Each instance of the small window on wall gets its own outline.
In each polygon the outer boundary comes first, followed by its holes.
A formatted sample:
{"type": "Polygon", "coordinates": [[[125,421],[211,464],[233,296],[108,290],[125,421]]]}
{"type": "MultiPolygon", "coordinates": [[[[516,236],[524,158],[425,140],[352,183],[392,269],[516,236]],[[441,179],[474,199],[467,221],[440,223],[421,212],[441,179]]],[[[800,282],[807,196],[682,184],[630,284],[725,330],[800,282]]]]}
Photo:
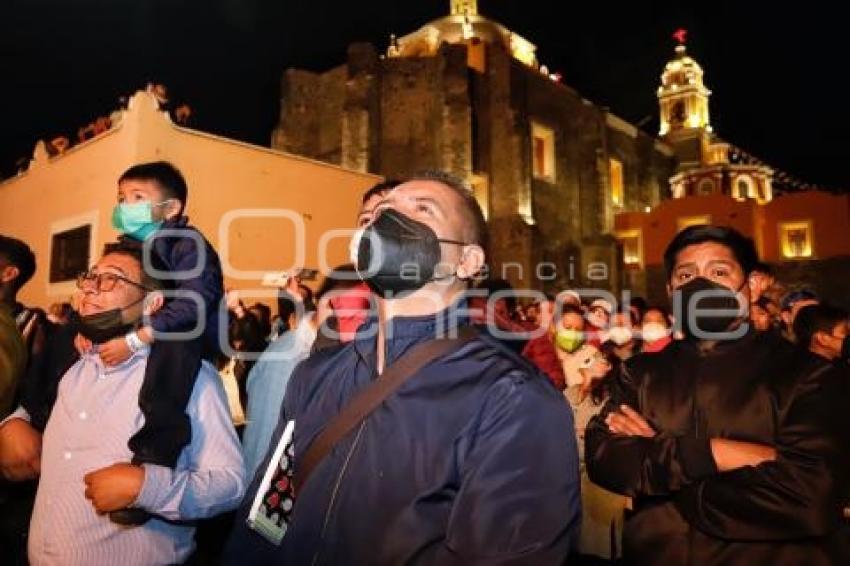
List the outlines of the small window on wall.
{"type": "Polygon", "coordinates": [[[92,227],[90,223],[61,232],[53,233],[51,241],[51,249],[49,283],[56,283],[73,280],[82,272],[88,270],[90,256],[92,227]]]}
{"type": "Polygon", "coordinates": [[[814,255],[813,236],[813,227],[811,221],[798,221],[794,222],[781,223],[779,227],[780,233],[780,241],[783,257],[790,259],[796,259],[809,258],[814,255]]]}
{"type": "Polygon", "coordinates": [[[552,129],[532,121],[531,131],[532,145],[532,172],[534,178],[550,182],[555,182],[555,158],[554,133],[552,129]]]}
{"type": "Polygon", "coordinates": [[[622,162],[612,157],[609,161],[609,172],[611,192],[611,202],[616,206],[623,206],[625,201],[623,174],[623,166],[622,162]]]}
{"type": "Polygon", "coordinates": [[[711,215],[699,215],[701,216],[682,217],[677,219],[677,232],[680,232],[686,228],[697,225],[711,224],[711,215]]]}

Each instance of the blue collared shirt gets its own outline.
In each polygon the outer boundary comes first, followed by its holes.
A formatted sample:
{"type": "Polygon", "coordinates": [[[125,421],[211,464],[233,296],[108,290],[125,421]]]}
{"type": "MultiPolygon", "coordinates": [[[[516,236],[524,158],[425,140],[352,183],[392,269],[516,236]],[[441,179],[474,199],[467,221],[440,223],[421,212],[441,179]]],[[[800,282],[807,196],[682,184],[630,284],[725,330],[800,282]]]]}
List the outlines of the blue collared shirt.
{"type": "MultiPolygon", "coordinates": [[[[219,377],[211,366],[204,361],[187,408],[192,428],[192,441],[183,450],[174,469],[146,464],[144,484],[135,504],[156,516],[143,525],[128,528],[116,525],[105,515],[98,515],[90,501],[85,498],[84,476],[88,473],[133,458],[126,442],[141,427],[144,419],[137,403],[149,352],[145,348],[117,367],[105,367],[97,354],[86,354],[68,370],[60,383],[57,400],[44,431],[40,480],[30,527],[29,558],[33,565],[93,565],[170,564],[184,562],[194,549],[194,526],[164,521],[190,520],[209,517],[234,508],[244,494],[245,478],[243,461],[219,377]]],[[[20,408],[13,416],[26,419],[26,412],[20,408]]]]}

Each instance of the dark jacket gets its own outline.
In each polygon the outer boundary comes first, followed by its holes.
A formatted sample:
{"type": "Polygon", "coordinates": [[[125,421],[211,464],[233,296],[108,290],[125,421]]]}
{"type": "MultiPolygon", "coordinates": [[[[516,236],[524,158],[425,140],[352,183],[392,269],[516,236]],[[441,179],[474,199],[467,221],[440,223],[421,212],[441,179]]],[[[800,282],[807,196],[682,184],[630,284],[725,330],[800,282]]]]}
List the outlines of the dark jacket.
{"type": "Polygon", "coordinates": [[[692,341],[676,341],[659,353],[638,355],[626,362],[620,379],[601,415],[592,420],[586,431],[586,462],[591,480],[608,489],[635,498],[635,513],[625,524],[623,546],[626,559],[641,564],[832,564],[841,562],[834,554],[834,537],[839,523],[840,491],[843,480],[843,450],[837,436],[837,378],[833,366],[809,354],[797,351],[771,334],[751,332],[739,340],[720,343],[708,352],[692,341]],[[712,436],[775,446],[777,460],[721,473],[716,469],[709,442],[712,436]],[[653,439],[612,435],[604,422],[605,414],[624,403],[632,406],[648,419],[658,433],[653,439]]]}
{"type": "Polygon", "coordinates": [[[153,239],[153,249],[160,264],[154,266],[168,273],[169,290],[178,292],[168,299],[163,308],[151,317],[151,325],[156,332],[187,332],[195,328],[200,323],[204,324],[203,339],[208,353],[219,348],[219,335],[227,336],[221,330],[219,322],[223,287],[223,280],[221,264],[216,251],[198,230],[188,224],[188,218],[184,216],[164,222],[158,232],[163,234],[153,239]],[[205,313],[199,313],[198,302],[202,303],[205,313]],[[162,231],[175,230],[173,234],[162,231]]]}
{"type": "MultiPolygon", "coordinates": [[[[359,435],[356,430],[341,441],[317,467],[297,497],[292,523],[280,546],[273,545],[247,527],[245,519],[270,456],[266,456],[241,507],[224,558],[224,564],[483,564],[564,564],[580,513],[578,463],[571,413],[561,394],[531,365],[489,338],[481,338],[426,366],[368,417],[359,435]]],[[[270,448],[273,452],[287,420],[295,419],[295,467],[314,438],[354,395],[376,377],[374,320],[350,343],[316,352],[296,368],[286,392],[281,420],[270,448]]],[[[447,311],[437,316],[394,318],[386,348],[388,366],[413,346],[435,336],[438,317],[446,321],[447,311]]]]}
{"type": "Polygon", "coordinates": [[[77,321],[74,319],[66,325],[51,325],[51,331],[47,333],[47,338],[41,351],[33,357],[21,384],[21,396],[20,403],[28,412],[32,426],[38,430],[43,431],[57,396],[60,379],[80,357],[74,345],[74,339],[79,331],[77,321]]]}

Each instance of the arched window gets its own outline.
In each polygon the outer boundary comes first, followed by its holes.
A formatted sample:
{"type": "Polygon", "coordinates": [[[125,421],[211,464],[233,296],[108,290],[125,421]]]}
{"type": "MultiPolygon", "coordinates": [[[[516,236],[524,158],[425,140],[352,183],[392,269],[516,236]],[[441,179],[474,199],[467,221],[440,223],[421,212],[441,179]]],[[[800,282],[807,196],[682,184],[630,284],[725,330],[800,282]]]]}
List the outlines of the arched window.
{"type": "Polygon", "coordinates": [[[733,193],[734,198],[741,200],[755,196],[754,183],[751,177],[743,175],[736,178],[733,193]]]}

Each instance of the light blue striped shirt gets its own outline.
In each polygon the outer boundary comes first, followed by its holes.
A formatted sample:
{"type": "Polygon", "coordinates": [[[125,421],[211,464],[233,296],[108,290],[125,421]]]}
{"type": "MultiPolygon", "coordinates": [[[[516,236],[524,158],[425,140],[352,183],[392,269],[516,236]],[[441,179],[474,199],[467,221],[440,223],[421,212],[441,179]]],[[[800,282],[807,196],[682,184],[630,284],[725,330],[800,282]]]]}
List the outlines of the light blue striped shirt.
{"type": "MultiPolygon", "coordinates": [[[[182,452],[174,469],[145,464],[145,481],[135,504],[157,516],[141,526],[122,527],[110,521],[107,515],[98,515],[90,501],[85,498],[84,476],[88,473],[133,458],[126,442],[144,423],[138,403],[148,352],[143,350],[115,368],[106,368],[96,354],[86,354],[63,376],[55,404],[43,436],[41,475],[30,527],[29,558],[33,566],[50,565],[146,565],[182,563],[194,550],[194,526],[164,521],[206,518],[235,508],[245,492],[245,478],[243,461],[219,377],[212,367],[204,361],[187,408],[192,428],[192,441],[182,452]]],[[[26,413],[20,408],[14,416],[26,418],[26,413]]]]}

